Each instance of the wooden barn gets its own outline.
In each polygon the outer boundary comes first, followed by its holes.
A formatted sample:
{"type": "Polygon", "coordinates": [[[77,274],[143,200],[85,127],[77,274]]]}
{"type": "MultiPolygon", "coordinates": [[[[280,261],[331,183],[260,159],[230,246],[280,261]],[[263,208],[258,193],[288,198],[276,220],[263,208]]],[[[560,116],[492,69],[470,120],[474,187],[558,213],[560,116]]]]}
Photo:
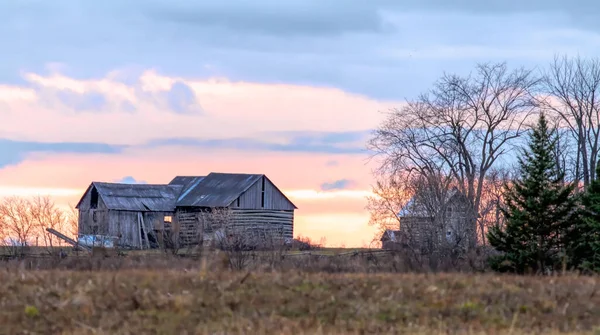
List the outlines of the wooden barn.
{"type": "Polygon", "coordinates": [[[224,228],[248,235],[293,239],[294,210],[298,208],[281,192],[269,178],[262,174],[211,173],[206,176],[177,176],[167,185],[125,184],[92,182],[84,194],[76,207],[79,211],[79,235],[101,235],[115,239],[117,245],[133,248],[152,248],[174,243],[183,246],[201,243],[226,235],[224,228]]]}

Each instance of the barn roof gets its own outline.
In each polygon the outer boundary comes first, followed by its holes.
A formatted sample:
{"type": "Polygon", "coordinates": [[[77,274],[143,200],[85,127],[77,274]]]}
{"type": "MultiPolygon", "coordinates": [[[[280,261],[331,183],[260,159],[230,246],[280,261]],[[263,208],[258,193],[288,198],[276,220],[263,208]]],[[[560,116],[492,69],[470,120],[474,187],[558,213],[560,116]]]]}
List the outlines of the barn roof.
{"type": "MultiPolygon", "coordinates": [[[[259,174],[210,173],[207,177],[191,179],[189,184],[184,187],[185,189],[179,196],[177,202],[177,206],[212,207],[227,207],[244,192],[257,182],[264,174],[259,174]]],[[[180,177],[182,182],[186,177],[180,177]]]]}
{"type": "Polygon", "coordinates": [[[169,184],[169,185],[173,185],[180,186],[182,187],[181,191],[178,196],[178,200],[180,195],[185,193],[187,194],[190,188],[197,186],[205,177],[206,176],[176,176],[169,184]]]}
{"type": "MultiPolygon", "coordinates": [[[[243,193],[263,177],[269,179],[263,174],[219,173],[212,172],[206,176],[176,176],[168,185],[160,184],[128,184],[93,182],[75,208],[78,208],[86,194],[95,186],[99,194],[109,209],[139,211],[173,211],[177,206],[188,207],[227,207],[243,193]]],[[[290,201],[293,207],[297,207],[290,201]]]]}
{"type": "MultiPolygon", "coordinates": [[[[173,211],[179,194],[183,187],[179,185],[132,184],[93,182],[88,189],[88,191],[93,187],[95,187],[108,209],[138,211],[173,211]]],[[[77,206],[80,207],[81,199],[77,206]]]]}

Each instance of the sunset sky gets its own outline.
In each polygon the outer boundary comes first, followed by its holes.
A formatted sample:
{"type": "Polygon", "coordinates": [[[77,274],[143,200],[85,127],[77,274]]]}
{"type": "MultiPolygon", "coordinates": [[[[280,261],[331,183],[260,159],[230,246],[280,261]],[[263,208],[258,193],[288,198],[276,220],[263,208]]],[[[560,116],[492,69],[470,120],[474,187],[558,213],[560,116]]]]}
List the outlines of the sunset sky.
{"type": "Polygon", "coordinates": [[[204,175],[211,172],[264,173],[297,204],[295,234],[318,240],[324,236],[329,245],[364,246],[372,240],[375,229],[367,225],[369,214],[364,208],[373,182],[365,144],[371,131],[383,120],[383,112],[425,92],[444,71],[467,74],[477,62],[506,61],[511,66],[545,67],[556,53],[587,56],[597,55],[600,50],[600,14],[596,2],[530,1],[525,5],[515,0],[499,2],[467,0],[451,6],[448,1],[334,0],[257,0],[253,1],[131,0],[78,1],[74,0],[33,1],[2,0],[0,8],[0,196],[50,194],[59,205],[75,204],[91,181],[167,183],[176,175],[204,175]]]}

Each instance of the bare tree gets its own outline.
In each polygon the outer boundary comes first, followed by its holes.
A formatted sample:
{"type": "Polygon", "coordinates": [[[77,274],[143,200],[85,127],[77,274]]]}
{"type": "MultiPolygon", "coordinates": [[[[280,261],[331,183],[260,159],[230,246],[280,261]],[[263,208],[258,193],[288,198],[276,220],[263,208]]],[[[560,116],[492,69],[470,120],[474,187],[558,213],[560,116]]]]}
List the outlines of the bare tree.
{"type": "Polygon", "coordinates": [[[39,196],[26,200],[25,204],[27,205],[31,220],[35,230],[36,237],[41,237],[44,246],[52,248],[52,247],[62,245],[61,241],[54,235],[47,232],[46,228],[51,228],[59,231],[63,231],[67,224],[65,213],[55,206],[54,202],[47,196],[44,197],[39,196]]]}
{"type": "Polygon", "coordinates": [[[536,111],[537,103],[533,93],[539,81],[530,71],[524,69],[508,70],[505,63],[499,64],[482,64],[477,66],[475,74],[464,77],[445,74],[429,93],[421,95],[416,101],[410,101],[404,108],[392,110],[369,142],[369,148],[381,158],[379,173],[393,175],[401,171],[419,174],[426,179],[439,175],[447,176],[468,200],[470,216],[469,246],[474,246],[477,239],[476,226],[484,189],[484,181],[488,173],[502,156],[512,148],[513,140],[517,139],[524,130],[523,124],[529,115],[536,111]]]}
{"type": "Polygon", "coordinates": [[[600,120],[600,60],[596,58],[591,59],[560,57],[556,56],[548,71],[544,75],[543,79],[545,94],[540,100],[545,109],[550,111],[559,117],[560,122],[559,126],[568,130],[570,135],[573,140],[576,150],[572,151],[570,161],[572,168],[573,179],[578,182],[583,182],[584,187],[588,186],[595,177],[595,170],[598,158],[600,134],[599,124],[600,120]]]}
{"type": "Polygon", "coordinates": [[[405,207],[412,196],[413,191],[410,187],[407,174],[397,174],[388,176],[383,174],[372,188],[373,196],[367,197],[368,204],[366,208],[370,213],[369,225],[379,228],[374,237],[374,241],[379,239],[385,230],[395,230],[399,229],[400,225],[398,214],[401,209],[405,207]]]}
{"type": "Polygon", "coordinates": [[[29,205],[27,200],[19,197],[9,197],[1,200],[0,203],[0,233],[4,242],[14,247],[24,247],[30,245],[32,241],[31,240],[35,233],[35,225],[33,221],[29,205]]]}
{"type": "Polygon", "coordinates": [[[79,213],[75,206],[69,204],[68,210],[64,211],[63,215],[65,223],[64,233],[72,237],[76,240],[79,232],[79,213]]]}
{"type": "Polygon", "coordinates": [[[479,240],[483,245],[487,245],[487,232],[489,227],[500,225],[500,226],[504,224],[504,217],[500,211],[500,207],[503,203],[503,195],[504,187],[513,179],[512,170],[507,168],[501,169],[491,169],[484,181],[483,191],[482,196],[479,213],[480,217],[478,221],[478,232],[479,240]]]}

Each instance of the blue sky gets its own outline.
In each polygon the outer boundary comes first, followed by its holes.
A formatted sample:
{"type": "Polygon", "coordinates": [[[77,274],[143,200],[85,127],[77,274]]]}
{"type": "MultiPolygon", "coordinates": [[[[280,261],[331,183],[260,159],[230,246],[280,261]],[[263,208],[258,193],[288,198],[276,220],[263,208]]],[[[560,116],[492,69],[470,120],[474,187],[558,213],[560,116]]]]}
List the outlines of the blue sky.
{"type": "Polygon", "coordinates": [[[114,69],[127,68],[133,77],[123,76],[122,81],[132,80],[137,71],[150,67],[171,75],[220,76],[248,81],[297,83],[330,86],[378,98],[395,99],[410,98],[427,88],[443,71],[467,73],[475,62],[508,60],[512,65],[542,66],[556,53],[597,54],[600,41],[598,35],[600,24],[596,19],[600,6],[591,1],[568,2],[560,1],[452,1],[452,6],[445,1],[340,0],[322,1],[315,0],[203,1],[182,0],[94,1],[57,0],[53,1],[25,1],[7,0],[0,3],[0,42],[8,53],[0,64],[0,81],[19,83],[21,71],[44,72],[48,66],[60,67],[68,75],[81,78],[101,76],[114,69]]]}

